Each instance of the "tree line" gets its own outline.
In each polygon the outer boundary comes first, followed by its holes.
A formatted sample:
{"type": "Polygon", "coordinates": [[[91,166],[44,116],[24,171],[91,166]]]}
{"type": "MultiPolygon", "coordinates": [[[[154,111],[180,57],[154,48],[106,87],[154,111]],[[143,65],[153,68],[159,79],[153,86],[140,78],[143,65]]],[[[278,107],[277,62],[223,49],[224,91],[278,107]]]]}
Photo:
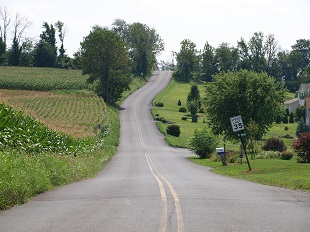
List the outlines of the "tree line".
{"type": "MultiPolygon", "coordinates": [[[[5,65],[14,66],[51,67],[77,69],[81,68],[80,63],[82,52],[80,47],[73,55],[73,59],[66,54],[65,44],[65,40],[67,32],[67,28],[63,22],[59,21],[53,24],[43,22],[42,26],[43,30],[39,37],[40,38],[37,42],[30,38],[24,37],[23,34],[32,24],[27,18],[23,17],[18,13],[13,18],[10,11],[6,7],[2,8],[0,5],[0,20],[3,20],[0,24],[0,67],[5,65]],[[14,37],[9,47],[7,34],[13,32],[14,37]]],[[[160,52],[164,50],[164,45],[163,41],[157,33],[155,29],[141,23],[135,23],[129,24],[120,19],[116,19],[110,29],[114,33],[126,44],[124,45],[129,56],[130,73],[136,76],[147,76],[157,64],[156,55],[160,52]]]]}
{"type": "Polygon", "coordinates": [[[291,91],[296,91],[301,83],[305,83],[310,82],[310,40],[304,39],[299,39],[292,47],[291,51],[281,49],[273,34],[265,36],[263,32],[255,32],[248,42],[242,37],[237,43],[237,47],[231,46],[230,44],[223,42],[217,48],[213,47],[206,41],[203,50],[198,50],[195,43],[188,39],[182,40],[180,51],[174,53],[177,63],[174,74],[176,80],[187,82],[193,80],[211,82],[214,75],[223,72],[231,72],[238,71],[243,69],[256,72],[257,73],[264,72],[273,77],[278,81],[284,81],[287,88],[291,91]]]}
{"type": "Polygon", "coordinates": [[[74,60],[67,55],[64,46],[64,41],[67,30],[62,21],[58,21],[54,24],[50,24],[44,21],[42,25],[43,30],[39,37],[40,37],[39,41],[34,41],[34,39],[24,36],[25,31],[32,25],[32,22],[17,12],[14,16],[6,7],[2,8],[0,5],[0,19],[2,22],[0,25],[0,65],[2,66],[6,65],[11,66],[24,66],[47,67],[70,68],[77,68],[77,65],[74,60]],[[9,47],[8,36],[9,33],[13,34],[13,38],[9,47]],[[56,33],[58,33],[59,45],[57,48],[56,33]]]}
{"type": "Polygon", "coordinates": [[[89,74],[88,82],[97,84],[96,92],[100,96],[109,104],[115,103],[121,96],[123,92],[128,89],[132,76],[138,76],[143,78],[151,73],[152,69],[157,65],[156,59],[156,55],[164,49],[164,43],[154,28],[149,28],[147,25],[140,23],[127,24],[124,20],[118,19],[113,23],[111,28],[103,27],[95,25],[89,35],[85,37],[81,45],[79,56],[80,63],[83,74],[89,74]]]}

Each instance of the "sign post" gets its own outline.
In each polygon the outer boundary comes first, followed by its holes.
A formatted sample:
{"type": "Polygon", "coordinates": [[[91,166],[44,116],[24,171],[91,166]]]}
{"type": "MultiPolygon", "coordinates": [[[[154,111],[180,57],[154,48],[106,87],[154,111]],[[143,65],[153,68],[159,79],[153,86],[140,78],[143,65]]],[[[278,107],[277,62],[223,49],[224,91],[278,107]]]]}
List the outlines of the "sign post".
{"type": "MultiPolygon", "coordinates": [[[[233,117],[230,118],[231,124],[234,133],[235,132],[241,131],[245,129],[244,126],[241,115],[233,117]]],[[[246,152],[246,148],[244,139],[245,133],[240,133],[242,134],[238,134],[238,135],[240,138],[241,143],[245,154],[249,169],[250,171],[251,169],[251,168],[249,160],[246,152]]]]}

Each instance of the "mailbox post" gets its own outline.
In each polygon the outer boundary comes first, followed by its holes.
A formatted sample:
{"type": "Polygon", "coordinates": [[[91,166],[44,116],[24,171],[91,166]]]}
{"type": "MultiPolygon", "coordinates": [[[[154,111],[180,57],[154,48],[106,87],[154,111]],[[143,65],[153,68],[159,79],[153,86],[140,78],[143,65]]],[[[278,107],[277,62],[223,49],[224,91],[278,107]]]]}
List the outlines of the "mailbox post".
{"type": "Polygon", "coordinates": [[[216,151],[219,156],[220,156],[223,166],[227,166],[226,159],[225,148],[216,148],[216,151]]]}

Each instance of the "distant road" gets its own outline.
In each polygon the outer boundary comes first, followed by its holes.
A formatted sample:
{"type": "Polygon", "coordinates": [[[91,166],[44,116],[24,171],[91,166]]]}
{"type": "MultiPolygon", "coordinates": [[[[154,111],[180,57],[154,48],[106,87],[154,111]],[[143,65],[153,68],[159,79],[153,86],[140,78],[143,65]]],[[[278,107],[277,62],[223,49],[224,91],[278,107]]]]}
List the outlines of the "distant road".
{"type": "Polygon", "coordinates": [[[211,173],[208,168],[199,166],[187,160],[185,156],[189,155],[189,151],[185,149],[178,149],[167,146],[162,135],[158,130],[151,115],[151,102],[156,95],[168,85],[172,74],[169,70],[154,73],[146,85],[125,100],[120,111],[121,121],[121,139],[118,152],[111,161],[96,178],[74,183],[35,197],[27,204],[14,207],[0,214],[0,232],[120,232],[145,232],[149,231],[168,232],[172,231],[213,232],[250,232],[254,231],[261,232],[290,232],[310,232],[310,194],[297,191],[293,191],[275,187],[271,187],[222,176],[211,173]]]}

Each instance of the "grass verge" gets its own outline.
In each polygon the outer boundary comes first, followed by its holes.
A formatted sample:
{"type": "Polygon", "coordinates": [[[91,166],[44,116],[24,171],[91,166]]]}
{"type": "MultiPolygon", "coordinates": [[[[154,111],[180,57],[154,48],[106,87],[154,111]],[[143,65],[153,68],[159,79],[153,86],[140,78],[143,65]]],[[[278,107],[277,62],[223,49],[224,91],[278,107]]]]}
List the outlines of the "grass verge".
{"type": "Polygon", "coordinates": [[[244,160],[243,165],[231,164],[228,166],[223,167],[221,162],[215,162],[208,159],[200,159],[196,157],[190,157],[189,159],[194,162],[200,165],[212,167],[212,172],[223,175],[241,179],[259,183],[272,186],[284,187],[285,188],[310,192],[310,164],[301,163],[297,163],[295,155],[292,160],[266,159],[260,159],[250,160],[252,171],[248,171],[248,167],[246,162],[244,160]]]}

